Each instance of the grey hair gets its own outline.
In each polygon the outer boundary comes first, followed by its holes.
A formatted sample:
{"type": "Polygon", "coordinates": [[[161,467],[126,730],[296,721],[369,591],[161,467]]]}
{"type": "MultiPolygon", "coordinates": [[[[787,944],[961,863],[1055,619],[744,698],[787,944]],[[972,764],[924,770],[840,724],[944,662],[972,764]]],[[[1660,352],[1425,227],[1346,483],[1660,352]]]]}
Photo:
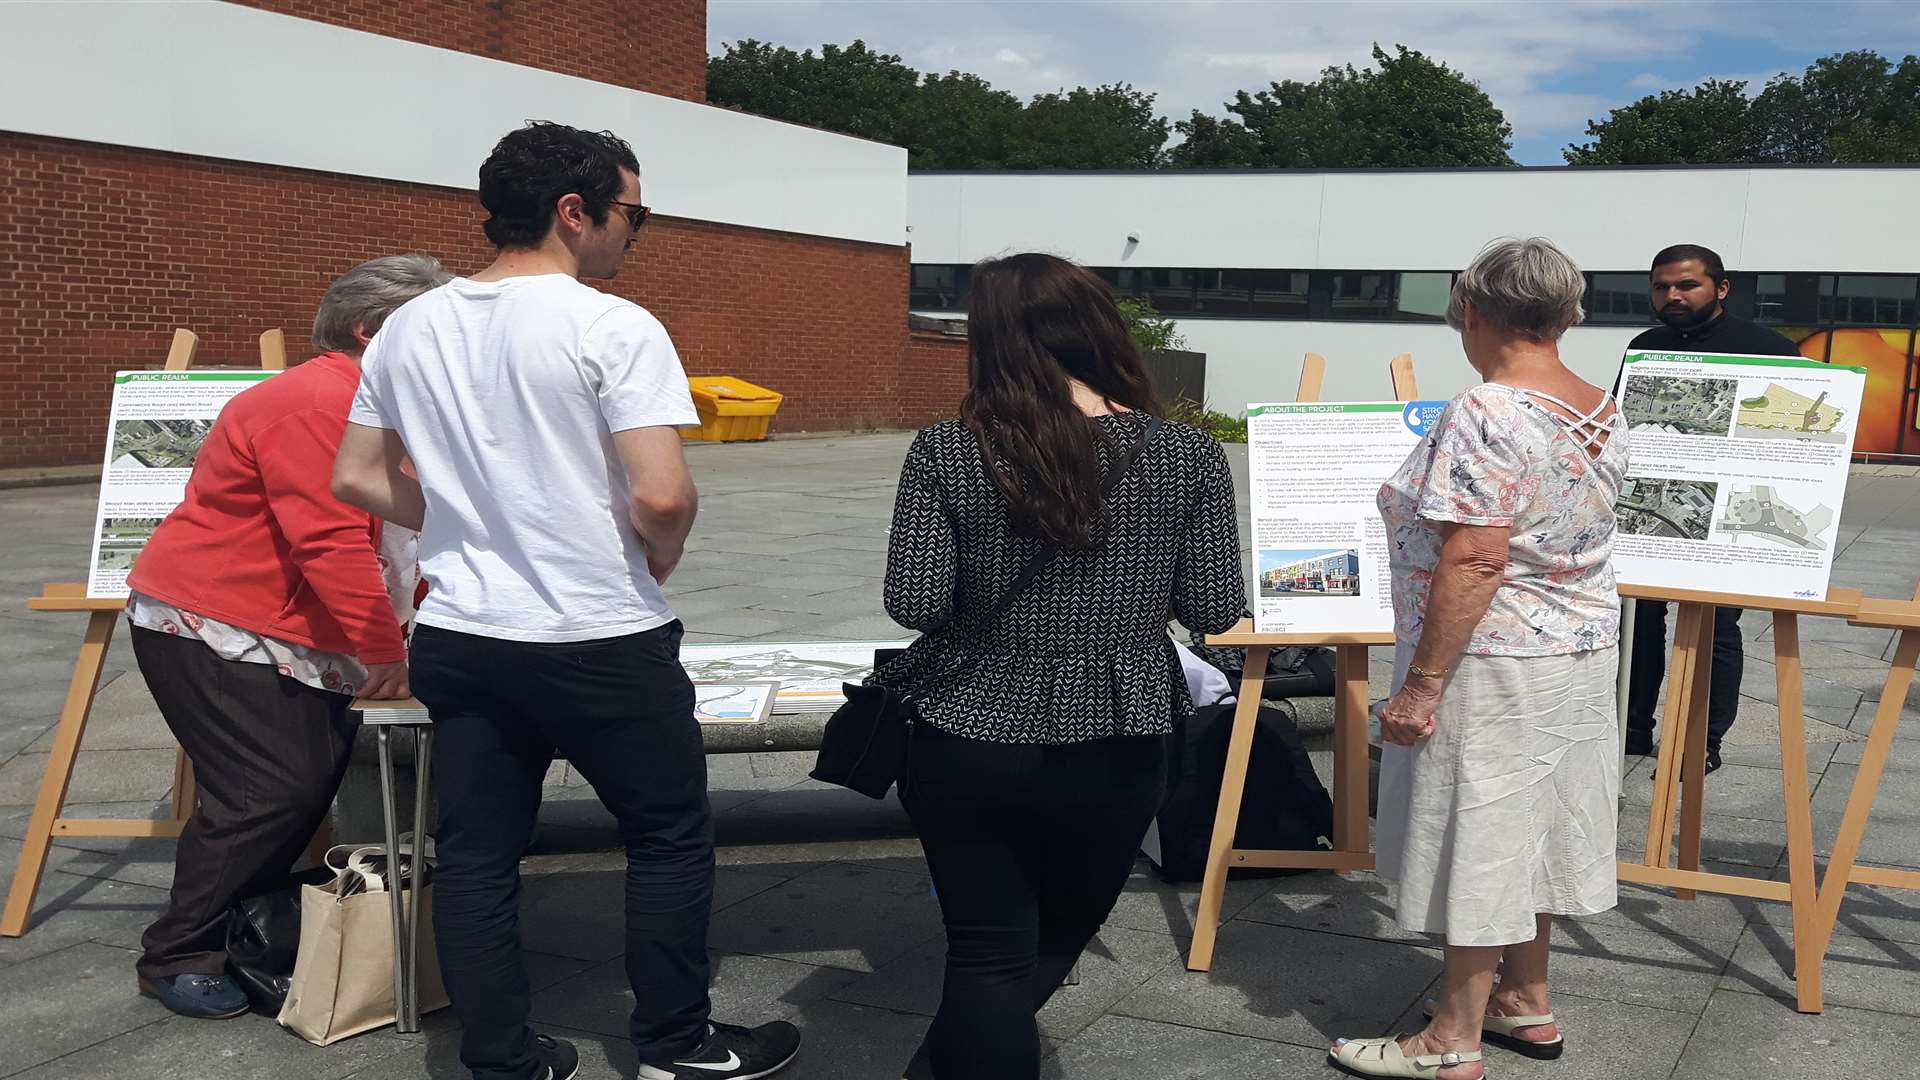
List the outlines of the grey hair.
{"type": "Polygon", "coordinates": [[[1539,236],[1522,240],[1509,237],[1490,242],[1455,280],[1445,315],[1447,324],[1458,331],[1463,325],[1467,305],[1496,326],[1536,342],[1553,342],[1582,320],[1585,279],[1581,268],[1552,242],[1539,236]]]}
{"type": "Polygon", "coordinates": [[[449,281],[452,277],[435,258],[417,253],[376,258],[359,264],[334,281],[324,295],[315,316],[311,343],[321,351],[357,352],[361,347],[355,330],[364,330],[369,336],[378,330],[390,313],[408,301],[449,281]]]}

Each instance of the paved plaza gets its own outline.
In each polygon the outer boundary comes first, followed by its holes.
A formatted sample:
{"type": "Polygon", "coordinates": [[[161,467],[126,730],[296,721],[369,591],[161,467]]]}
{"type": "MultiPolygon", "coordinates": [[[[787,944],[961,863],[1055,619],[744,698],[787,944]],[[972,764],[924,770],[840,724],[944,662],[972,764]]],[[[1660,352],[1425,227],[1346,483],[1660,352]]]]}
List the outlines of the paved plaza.
{"type": "MultiPolygon", "coordinates": [[[[1916,1075],[1920,1040],[1920,895],[1858,887],[1850,895],[1826,964],[1827,1013],[1804,1017],[1791,1008],[1790,921],[1784,904],[1707,896],[1681,903],[1658,891],[1624,885],[1618,910],[1565,928],[1555,942],[1555,1001],[1571,1045],[1562,1061],[1537,1063],[1489,1047],[1488,1075],[1506,1078],[1890,1078],[1916,1075]]],[[[1441,963],[1435,943],[1396,930],[1383,887],[1369,875],[1235,879],[1213,972],[1188,973],[1182,963],[1198,888],[1161,886],[1143,861],[1078,973],[1042,1014],[1047,1078],[1088,1079],[1330,1077],[1323,1050],[1331,1038],[1409,1029],[1441,963]]],[[[713,929],[715,1014],[735,1023],[791,1017],[807,1034],[793,1080],[881,1080],[898,1077],[937,1002],[942,944],[938,912],[916,841],[896,801],[880,803],[805,779],[810,754],[735,754],[709,759],[721,858],[713,929]]],[[[158,910],[171,874],[171,842],[82,839],[56,846],[33,928],[23,939],[0,939],[0,1078],[462,1078],[450,1015],[431,1016],[422,1035],[370,1034],[320,1050],[256,1016],[218,1023],[177,1019],[136,993],[132,966],[141,932],[158,910]]],[[[893,638],[906,636],[883,615],[879,593],[894,479],[909,436],[882,434],[691,449],[704,504],[687,559],[667,590],[695,641],[893,638]]],[[[535,851],[525,860],[525,931],[538,1025],[580,1044],[584,1077],[631,1076],[620,906],[623,855],[613,823],[576,777],[556,765],[535,851]]],[[[10,879],[85,617],[26,612],[23,601],[45,582],[80,578],[97,490],[93,486],[0,490],[0,874],[10,879]]],[[[1784,830],[1767,618],[1752,613],[1740,721],[1726,739],[1726,767],[1710,779],[1704,856],[1716,870],[1762,878],[1784,874],[1784,830]]],[[[1824,859],[1845,802],[1891,648],[1892,634],[1806,618],[1802,631],[1817,850],[1824,859]]],[[[133,667],[122,629],[71,792],[73,816],[158,816],[171,778],[172,745],[133,667]]],[[[1920,575],[1920,479],[1912,468],[1856,468],[1841,524],[1835,580],[1877,596],[1909,598],[1920,575]]],[[[1872,864],[1920,869],[1920,704],[1895,752],[1861,857],[1872,864]]],[[[1645,832],[1652,763],[1634,758],[1621,826],[1623,856],[1638,851],[1645,832]]],[[[1244,448],[1233,448],[1245,492],[1244,448]]]]}

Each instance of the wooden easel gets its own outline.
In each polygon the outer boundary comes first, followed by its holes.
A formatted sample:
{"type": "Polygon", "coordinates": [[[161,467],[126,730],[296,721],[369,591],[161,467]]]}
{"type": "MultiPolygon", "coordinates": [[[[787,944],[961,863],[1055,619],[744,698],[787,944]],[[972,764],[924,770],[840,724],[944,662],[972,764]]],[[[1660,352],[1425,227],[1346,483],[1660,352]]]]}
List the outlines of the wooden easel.
{"type": "MultiPolygon", "coordinates": [[[[176,751],[170,818],[155,820],[65,818],[61,815],[113,632],[125,599],[87,597],[84,583],[51,583],[26,603],[31,611],[88,612],[89,619],[55,732],[54,742],[22,847],[4,912],[0,914],[0,936],[19,937],[25,933],[54,836],[178,838],[198,799],[191,763],[183,750],[176,751]]],[[[197,335],[183,328],[175,331],[163,370],[184,371],[191,366],[198,343],[197,335]]],[[[261,367],[266,370],[286,369],[284,332],[274,328],[259,335],[261,367]]]]}
{"type": "Polygon", "coordinates": [[[1920,589],[1910,601],[1867,599],[1861,603],[1859,614],[1848,621],[1855,626],[1898,629],[1897,644],[1827,868],[1818,891],[1815,910],[1805,929],[1795,918],[1796,987],[1800,1012],[1823,1011],[1822,963],[1835,928],[1847,885],[1856,883],[1906,889],[1920,889],[1920,872],[1856,866],[1857,855],[1920,656],[1920,589]]]}
{"type": "MultiPolygon", "coordinates": [[[[1812,981],[1799,985],[1799,1010],[1819,1012],[1819,956],[1826,944],[1819,930],[1810,797],[1804,735],[1803,683],[1798,630],[1799,615],[1819,615],[1855,619],[1863,614],[1860,590],[1831,587],[1825,600],[1788,600],[1723,593],[1621,585],[1622,598],[1662,600],[1678,604],[1676,634],[1668,672],[1667,699],[1661,724],[1660,762],[1650,808],[1645,850],[1641,862],[1619,861],[1619,880],[1673,888],[1678,899],[1692,899],[1697,891],[1789,902],[1791,907],[1796,972],[1813,972],[1812,981]],[[1710,688],[1715,609],[1724,606],[1773,612],[1776,689],[1789,876],[1785,882],[1700,871],[1700,842],[1705,793],[1706,717],[1710,688]],[[1677,865],[1669,865],[1677,823],[1677,865]]],[[[1834,904],[1846,880],[1838,878],[1834,904]]]]}
{"type": "MultiPolygon", "coordinates": [[[[1229,871],[1233,868],[1266,868],[1360,870],[1373,868],[1368,825],[1368,645],[1393,645],[1393,633],[1326,634],[1322,633],[1256,634],[1251,620],[1243,620],[1229,632],[1208,636],[1208,644],[1246,647],[1247,651],[1187,964],[1188,970],[1205,971],[1211,967],[1229,871]],[[1330,646],[1335,652],[1333,805],[1334,830],[1332,851],[1254,850],[1233,848],[1241,808],[1268,658],[1273,648],[1293,645],[1330,646]]],[[[1325,358],[1311,352],[1305,355],[1295,401],[1319,401],[1325,366],[1325,358]]],[[[1401,354],[1389,363],[1396,398],[1405,401],[1418,397],[1410,354],[1401,354]]]]}

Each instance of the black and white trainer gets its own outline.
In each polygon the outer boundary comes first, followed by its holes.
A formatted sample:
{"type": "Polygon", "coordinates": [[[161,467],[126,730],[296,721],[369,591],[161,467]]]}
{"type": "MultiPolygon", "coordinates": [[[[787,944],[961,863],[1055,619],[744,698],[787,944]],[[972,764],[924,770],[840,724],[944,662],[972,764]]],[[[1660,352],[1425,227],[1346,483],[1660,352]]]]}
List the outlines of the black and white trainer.
{"type": "Polygon", "coordinates": [[[535,1034],[537,1051],[545,1069],[544,1073],[535,1074],[541,1080],[572,1080],[578,1070],[578,1052],[570,1042],[542,1034],[535,1034]]]}
{"type": "Polygon", "coordinates": [[[639,1065],[637,1080],[754,1080],[774,1074],[791,1062],[797,1054],[801,1037],[795,1025],[784,1021],[776,1021],[753,1028],[710,1022],[708,1039],[701,1047],[684,1057],[670,1062],[639,1065]]]}

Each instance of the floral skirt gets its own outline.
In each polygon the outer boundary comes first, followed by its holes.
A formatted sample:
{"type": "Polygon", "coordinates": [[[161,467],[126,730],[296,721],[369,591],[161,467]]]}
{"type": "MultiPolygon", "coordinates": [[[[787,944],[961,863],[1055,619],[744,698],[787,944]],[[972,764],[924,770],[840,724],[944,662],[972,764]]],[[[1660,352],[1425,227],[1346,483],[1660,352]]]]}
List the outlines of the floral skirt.
{"type": "MultiPolygon", "coordinates": [[[[1536,914],[1590,916],[1617,905],[1617,817],[1621,767],[1616,700],[1617,648],[1541,657],[1462,656],[1443,692],[1432,736],[1413,747],[1384,746],[1380,771],[1376,843],[1379,876],[1396,885],[1396,921],[1405,930],[1443,935],[1450,946],[1499,946],[1533,940],[1536,914]]],[[[1403,647],[1397,660],[1396,687],[1411,653],[1403,647]]]]}

